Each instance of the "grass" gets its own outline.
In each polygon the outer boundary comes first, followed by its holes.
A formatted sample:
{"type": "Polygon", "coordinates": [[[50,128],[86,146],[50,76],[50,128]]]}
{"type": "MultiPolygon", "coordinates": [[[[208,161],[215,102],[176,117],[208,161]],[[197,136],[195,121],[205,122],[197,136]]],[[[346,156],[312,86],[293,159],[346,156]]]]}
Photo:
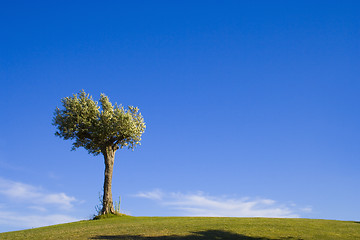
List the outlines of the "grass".
{"type": "Polygon", "coordinates": [[[130,216],[122,213],[117,212],[114,214],[110,214],[112,213],[107,214],[97,215],[93,217],[93,220],[99,220],[109,218],[127,217],[128,217],[130,216]]]}
{"type": "Polygon", "coordinates": [[[214,218],[192,217],[141,217],[120,216],[89,221],[83,221],[27,230],[4,233],[0,233],[0,239],[34,239],[38,240],[45,239],[73,239],[132,240],[203,240],[207,239],[212,240],[223,240],[227,239],[242,240],[299,240],[316,239],[337,240],[335,239],[348,240],[360,239],[360,223],[354,222],[327,220],[301,219],[282,219],[260,218],[214,218]]]}

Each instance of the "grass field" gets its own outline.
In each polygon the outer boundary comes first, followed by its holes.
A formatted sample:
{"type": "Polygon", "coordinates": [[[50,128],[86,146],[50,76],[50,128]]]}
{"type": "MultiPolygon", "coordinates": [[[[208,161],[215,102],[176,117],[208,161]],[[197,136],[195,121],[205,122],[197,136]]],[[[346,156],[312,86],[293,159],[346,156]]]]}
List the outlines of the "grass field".
{"type": "Polygon", "coordinates": [[[0,239],[32,239],[36,240],[47,239],[77,239],[128,240],[183,240],[187,239],[194,240],[202,240],[206,239],[215,240],[231,239],[238,240],[295,240],[320,239],[333,240],[337,239],[346,240],[353,240],[360,239],[360,222],[353,222],[326,220],[302,219],[282,219],[260,218],[213,218],[191,217],[137,217],[123,216],[98,220],[84,221],[20,231],[4,233],[0,233],[0,239]]]}

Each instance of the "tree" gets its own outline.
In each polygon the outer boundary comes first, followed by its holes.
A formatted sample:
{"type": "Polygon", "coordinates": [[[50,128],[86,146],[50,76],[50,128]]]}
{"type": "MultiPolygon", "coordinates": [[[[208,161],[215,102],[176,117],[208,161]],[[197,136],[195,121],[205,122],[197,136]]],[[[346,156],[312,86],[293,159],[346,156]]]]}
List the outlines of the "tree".
{"type": "Polygon", "coordinates": [[[57,127],[55,135],[67,140],[74,140],[72,150],[83,146],[87,150],[89,154],[96,155],[101,153],[104,157],[105,166],[103,194],[103,206],[100,214],[115,213],[112,197],[111,186],[115,154],[119,148],[127,147],[133,150],[136,146],[141,144],[141,136],[144,132],[146,127],[142,116],[137,107],[129,106],[126,110],[123,106],[115,104],[114,107],[110,102],[107,96],[101,93],[100,100],[100,106],[83,90],[71,97],[66,97],[61,100],[63,109],[56,108],[53,120],[53,125],[57,127]]]}

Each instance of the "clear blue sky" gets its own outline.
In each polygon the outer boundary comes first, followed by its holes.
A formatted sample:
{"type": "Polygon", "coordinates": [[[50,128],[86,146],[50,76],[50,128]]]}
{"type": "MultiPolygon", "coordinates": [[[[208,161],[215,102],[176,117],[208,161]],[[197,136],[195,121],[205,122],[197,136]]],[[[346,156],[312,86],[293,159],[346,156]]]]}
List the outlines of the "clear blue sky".
{"type": "Polygon", "coordinates": [[[357,1],[132,1],[128,4],[124,1],[1,1],[0,6],[0,101],[1,107],[0,132],[0,232],[89,218],[94,213],[102,187],[104,166],[102,156],[93,157],[84,150],[70,151],[72,143],[54,136],[55,128],[51,124],[55,107],[60,105],[60,99],[83,89],[98,100],[100,93],[108,94],[110,101],[139,107],[147,124],[141,146],[134,151],[122,150],[117,152],[113,181],[114,200],[121,196],[121,210],[135,216],[250,216],[319,218],[345,220],[360,220],[360,173],[360,5],[357,1]]]}

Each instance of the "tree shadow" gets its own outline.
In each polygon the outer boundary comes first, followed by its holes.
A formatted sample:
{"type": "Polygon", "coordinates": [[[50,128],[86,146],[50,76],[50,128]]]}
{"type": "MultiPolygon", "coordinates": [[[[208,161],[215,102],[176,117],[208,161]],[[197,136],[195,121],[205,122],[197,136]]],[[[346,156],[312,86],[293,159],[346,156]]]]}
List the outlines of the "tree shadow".
{"type": "Polygon", "coordinates": [[[91,239],[106,240],[303,240],[298,238],[288,237],[283,237],[274,239],[259,237],[252,237],[240,234],[230,232],[221,230],[208,230],[206,231],[192,232],[192,235],[182,236],[175,235],[167,236],[159,236],[149,237],[138,235],[99,235],[91,238],[91,239]]]}

